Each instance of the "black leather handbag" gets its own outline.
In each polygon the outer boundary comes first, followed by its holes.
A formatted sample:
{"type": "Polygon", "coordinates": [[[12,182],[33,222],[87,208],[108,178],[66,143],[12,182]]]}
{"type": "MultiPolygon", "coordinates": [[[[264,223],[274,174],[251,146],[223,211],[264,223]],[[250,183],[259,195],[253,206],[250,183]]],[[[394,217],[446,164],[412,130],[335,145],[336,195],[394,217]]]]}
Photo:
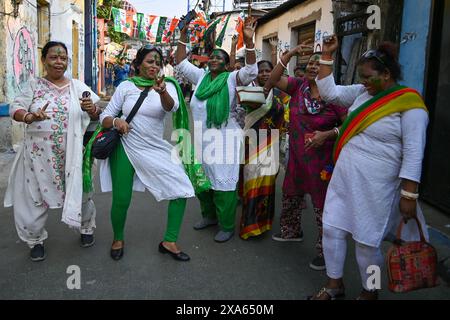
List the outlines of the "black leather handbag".
{"type": "MultiPolygon", "coordinates": [[[[92,145],[92,149],[91,153],[94,158],[99,159],[107,159],[112,153],[116,147],[119,142],[121,135],[119,131],[114,128],[110,129],[102,130],[96,137],[92,145]]],[[[126,119],[126,123],[130,123],[132,119],[135,115],[142,104],[144,100],[147,96],[150,88],[146,87],[145,90],[141,92],[140,96],[132,110],[126,119]]]]}

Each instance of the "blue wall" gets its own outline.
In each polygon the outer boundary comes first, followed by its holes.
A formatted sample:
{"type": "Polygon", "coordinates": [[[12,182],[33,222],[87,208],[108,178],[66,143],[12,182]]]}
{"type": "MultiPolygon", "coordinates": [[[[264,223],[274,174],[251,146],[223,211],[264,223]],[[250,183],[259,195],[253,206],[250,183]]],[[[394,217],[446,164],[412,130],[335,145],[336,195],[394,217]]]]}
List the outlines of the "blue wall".
{"type": "Polygon", "coordinates": [[[430,28],[430,19],[432,0],[404,0],[404,5],[401,40],[409,38],[407,42],[400,44],[400,62],[403,68],[403,75],[404,79],[401,83],[416,89],[423,94],[428,39],[430,28]],[[409,33],[413,36],[408,37],[409,33]]]}

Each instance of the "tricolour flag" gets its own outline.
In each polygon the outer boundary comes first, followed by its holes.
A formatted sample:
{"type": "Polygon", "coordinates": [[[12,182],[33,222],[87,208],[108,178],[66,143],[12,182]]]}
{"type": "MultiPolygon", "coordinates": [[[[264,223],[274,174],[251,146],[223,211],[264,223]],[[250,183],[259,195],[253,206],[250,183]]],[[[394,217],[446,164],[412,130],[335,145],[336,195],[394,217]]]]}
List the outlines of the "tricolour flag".
{"type": "Polygon", "coordinates": [[[167,17],[160,17],[159,22],[159,23],[156,35],[156,43],[160,43],[162,39],[163,31],[164,31],[167,19],[167,17]]]}
{"type": "Polygon", "coordinates": [[[114,31],[119,32],[124,32],[122,31],[126,24],[126,11],[122,9],[114,8],[113,6],[112,11],[112,13],[114,21],[114,31]]]}

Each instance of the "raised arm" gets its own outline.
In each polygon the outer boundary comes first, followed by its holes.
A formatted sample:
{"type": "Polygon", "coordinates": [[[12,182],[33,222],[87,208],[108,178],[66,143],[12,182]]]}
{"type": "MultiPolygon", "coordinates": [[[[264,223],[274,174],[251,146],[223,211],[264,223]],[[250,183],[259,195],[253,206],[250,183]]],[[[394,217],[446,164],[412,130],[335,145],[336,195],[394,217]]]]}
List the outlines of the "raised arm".
{"type": "Polygon", "coordinates": [[[350,107],[354,102],[356,98],[365,92],[365,87],[362,85],[358,85],[340,86],[336,85],[333,75],[333,55],[338,47],[338,38],[334,35],[324,39],[323,46],[323,50],[319,72],[316,81],[322,99],[330,103],[334,103],[346,107],[350,107]]]}
{"type": "Polygon", "coordinates": [[[234,71],[235,70],[236,56],[237,45],[238,41],[238,37],[237,35],[233,35],[231,44],[230,59],[229,69],[230,71],[234,71]]]}
{"type": "Polygon", "coordinates": [[[282,76],[291,58],[295,56],[304,54],[307,50],[312,51],[312,46],[308,45],[308,41],[306,41],[301,44],[293,49],[289,51],[285,52],[281,58],[279,63],[275,65],[274,69],[272,72],[270,77],[265,86],[265,91],[268,92],[271,88],[275,87],[291,95],[292,95],[292,92],[288,92],[288,77],[282,76]]]}
{"type": "Polygon", "coordinates": [[[251,83],[257,77],[258,73],[258,69],[256,63],[256,51],[255,46],[253,40],[253,35],[254,35],[257,23],[256,20],[250,16],[244,20],[244,32],[245,54],[246,64],[244,68],[240,69],[237,74],[242,85],[247,85],[251,83]]]}

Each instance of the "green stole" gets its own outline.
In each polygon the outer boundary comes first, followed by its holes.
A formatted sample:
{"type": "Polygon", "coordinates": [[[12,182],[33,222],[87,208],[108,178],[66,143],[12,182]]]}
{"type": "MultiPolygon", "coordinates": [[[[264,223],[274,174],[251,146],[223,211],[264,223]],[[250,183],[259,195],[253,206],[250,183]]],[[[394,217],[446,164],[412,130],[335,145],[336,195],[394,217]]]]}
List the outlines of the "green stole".
{"type": "MultiPolygon", "coordinates": [[[[165,81],[172,83],[176,87],[179,103],[179,108],[172,114],[173,126],[178,135],[177,146],[179,154],[186,172],[194,188],[196,194],[209,190],[211,187],[211,183],[204,171],[202,166],[195,158],[195,153],[194,148],[190,140],[189,127],[189,119],[185,100],[180,86],[175,78],[171,77],[165,77],[165,81]]],[[[83,164],[83,189],[87,192],[92,191],[92,178],[91,169],[93,160],[91,154],[92,145],[96,137],[103,129],[100,124],[99,125],[85,148],[83,164]]],[[[150,80],[140,77],[133,77],[128,79],[127,79],[139,87],[152,87],[156,81],[150,80]]]]}

